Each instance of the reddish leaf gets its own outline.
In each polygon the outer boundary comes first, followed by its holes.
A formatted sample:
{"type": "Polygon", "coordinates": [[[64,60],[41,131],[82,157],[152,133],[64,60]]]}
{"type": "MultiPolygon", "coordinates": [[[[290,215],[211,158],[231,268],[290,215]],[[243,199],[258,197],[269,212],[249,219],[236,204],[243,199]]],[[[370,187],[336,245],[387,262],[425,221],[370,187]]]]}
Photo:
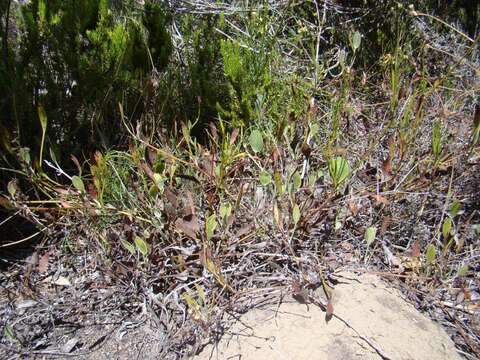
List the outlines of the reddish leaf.
{"type": "Polygon", "coordinates": [[[164,189],[164,193],[166,197],[169,202],[175,209],[179,207],[178,206],[177,196],[173,190],[172,190],[169,186],[164,189]]]}
{"type": "Polygon", "coordinates": [[[65,208],[69,209],[67,208],[72,208],[72,205],[66,201],[62,200],[60,200],[61,207],[65,208]]]}
{"type": "Polygon", "coordinates": [[[39,259],[37,269],[38,272],[43,273],[47,271],[48,269],[48,267],[49,257],[51,253],[52,252],[48,251],[39,259]]]}
{"type": "Polygon", "coordinates": [[[197,233],[199,232],[200,228],[197,218],[193,215],[183,218],[178,218],[175,222],[175,227],[186,235],[194,239],[197,239],[197,233]]]}
{"type": "Polygon", "coordinates": [[[326,306],[326,315],[327,321],[331,319],[333,316],[334,312],[334,308],[332,303],[330,299],[328,299],[326,306]]]}
{"type": "Polygon", "coordinates": [[[153,181],[155,182],[154,172],[152,170],[145,161],[141,161],[141,166],[144,171],[149,178],[153,181]]]}
{"type": "Polygon", "coordinates": [[[234,128],[232,132],[230,138],[230,143],[232,146],[235,142],[239,134],[239,128],[234,128]]]}
{"type": "Polygon", "coordinates": [[[98,194],[96,190],[94,185],[91,183],[89,183],[88,186],[88,192],[90,196],[94,199],[98,199],[98,194]]]}
{"type": "Polygon", "coordinates": [[[255,227],[251,224],[247,224],[243,226],[238,230],[238,231],[236,235],[239,239],[240,238],[245,235],[251,232],[254,228],[255,227]]]}
{"type": "Polygon", "coordinates": [[[390,155],[388,155],[386,159],[382,162],[382,167],[381,167],[383,175],[386,177],[391,177],[392,175],[392,163],[390,155]]]}
{"type": "Polygon", "coordinates": [[[390,203],[388,199],[385,197],[381,195],[377,194],[371,194],[371,198],[380,203],[385,204],[383,205],[388,205],[390,203]]]}
{"type": "Polygon", "coordinates": [[[420,244],[418,240],[415,240],[412,245],[411,248],[411,256],[416,258],[420,257],[421,253],[420,244]]]}
{"type": "Polygon", "coordinates": [[[380,231],[380,235],[382,235],[383,236],[388,229],[389,226],[392,220],[393,219],[389,216],[384,216],[386,217],[383,217],[380,231]]]}
{"type": "Polygon", "coordinates": [[[480,104],[478,104],[475,106],[474,119],[474,126],[476,129],[479,125],[480,127],[480,104]]]}
{"type": "Polygon", "coordinates": [[[103,157],[100,151],[96,150],[98,151],[95,151],[94,156],[95,161],[98,166],[101,162],[103,158],[103,157]]]}
{"type": "Polygon", "coordinates": [[[78,160],[75,156],[76,155],[71,154],[71,159],[74,163],[76,166],[78,170],[79,174],[81,174],[81,166],[78,160]]]}
{"type": "Polygon", "coordinates": [[[157,152],[150,148],[150,147],[148,148],[147,149],[147,155],[149,162],[151,165],[155,164],[157,157],[157,152]]]}
{"type": "Polygon", "coordinates": [[[217,129],[214,123],[212,122],[210,122],[209,125],[211,133],[212,138],[215,140],[218,138],[218,134],[217,129]]]}
{"type": "Polygon", "coordinates": [[[354,217],[355,216],[359,213],[358,212],[359,209],[356,203],[354,202],[356,201],[349,201],[348,204],[349,209],[354,217]]]}

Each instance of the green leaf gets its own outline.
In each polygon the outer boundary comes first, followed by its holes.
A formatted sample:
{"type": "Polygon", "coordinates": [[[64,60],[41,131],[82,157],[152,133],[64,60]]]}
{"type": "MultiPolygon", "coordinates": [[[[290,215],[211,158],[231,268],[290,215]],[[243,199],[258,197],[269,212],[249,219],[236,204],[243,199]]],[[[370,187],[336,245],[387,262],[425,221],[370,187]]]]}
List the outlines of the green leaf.
{"type": "Polygon", "coordinates": [[[85,188],[84,184],[82,180],[79,176],[76,175],[72,177],[72,183],[75,188],[79,191],[81,192],[85,192],[85,188]]]}
{"type": "Polygon", "coordinates": [[[254,130],[250,135],[249,140],[250,145],[252,149],[255,153],[259,153],[263,151],[264,145],[262,133],[258,130],[254,130]]]}
{"type": "Polygon", "coordinates": [[[319,125],[317,123],[313,123],[310,128],[310,138],[312,138],[318,133],[319,129],[319,125]]]}
{"type": "Polygon", "coordinates": [[[431,264],[435,261],[436,255],[436,249],[434,245],[433,244],[429,244],[426,251],[426,258],[427,264],[431,264]]]}
{"type": "Polygon", "coordinates": [[[58,163],[57,158],[55,152],[51,147],[49,150],[50,156],[52,160],[54,163],[58,163]]]}
{"type": "Polygon", "coordinates": [[[295,225],[297,224],[300,219],[300,215],[301,216],[299,207],[296,203],[292,211],[292,217],[295,225]]]}
{"type": "Polygon", "coordinates": [[[30,164],[31,160],[30,153],[30,149],[28,148],[20,148],[19,151],[19,155],[20,157],[26,164],[30,164]]]}
{"type": "Polygon", "coordinates": [[[270,173],[269,173],[266,171],[262,171],[259,175],[259,180],[261,184],[261,185],[265,186],[270,184],[272,180],[270,173]]]}
{"type": "Polygon", "coordinates": [[[137,249],[143,256],[147,256],[149,251],[148,245],[147,244],[143,239],[139,237],[135,237],[134,241],[137,249]]]}
{"type": "Polygon", "coordinates": [[[300,188],[302,179],[298,171],[295,171],[295,172],[292,177],[294,189],[294,191],[300,188]]]}
{"type": "Polygon", "coordinates": [[[135,255],[135,248],[132,244],[127,241],[123,239],[120,240],[120,241],[123,247],[133,255],[135,255]]]}
{"type": "Polygon", "coordinates": [[[352,36],[352,48],[354,52],[360,47],[361,41],[361,34],[357,31],[355,31],[352,36]]]}
{"type": "Polygon", "coordinates": [[[372,226],[370,227],[368,227],[365,232],[364,237],[367,244],[367,246],[369,246],[374,242],[376,235],[376,227],[372,226]]]}
{"type": "Polygon", "coordinates": [[[328,167],[331,179],[332,179],[333,185],[335,189],[349,177],[350,173],[350,168],[347,160],[340,156],[335,158],[328,161],[328,167]]]}
{"type": "Polygon", "coordinates": [[[206,233],[207,241],[209,241],[213,236],[215,230],[217,226],[216,218],[215,214],[213,214],[209,216],[206,221],[206,233]]]}
{"type": "Polygon", "coordinates": [[[232,205],[229,203],[225,203],[220,206],[219,212],[222,219],[225,220],[231,215],[232,209],[232,205]]]}
{"type": "Polygon", "coordinates": [[[43,132],[46,132],[47,126],[47,116],[44,107],[41,105],[39,105],[38,108],[38,114],[42,129],[43,132]]]}
{"type": "Polygon", "coordinates": [[[284,191],[284,188],[282,182],[282,177],[279,171],[275,171],[274,176],[274,181],[276,190],[278,194],[278,195],[282,195],[284,191]]]}
{"type": "Polygon", "coordinates": [[[457,276],[460,277],[464,277],[467,273],[469,268],[468,264],[462,264],[464,265],[460,266],[457,272],[457,276]]]}
{"type": "Polygon", "coordinates": [[[442,226],[442,234],[444,239],[448,239],[450,237],[451,233],[452,225],[452,221],[449,217],[445,219],[442,226]]]}
{"type": "Polygon", "coordinates": [[[12,341],[17,343],[19,342],[17,338],[15,337],[13,328],[11,325],[7,324],[6,324],[4,328],[4,333],[5,337],[12,341]]]}
{"type": "Polygon", "coordinates": [[[7,189],[11,197],[14,197],[16,193],[16,186],[14,180],[12,180],[8,183],[7,188],[7,189]]]}
{"type": "Polygon", "coordinates": [[[452,205],[450,210],[450,214],[452,218],[453,218],[459,214],[461,207],[461,203],[459,201],[455,201],[452,205]]]}
{"type": "Polygon", "coordinates": [[[153,176],[154,181],[156,186],[160,192],[163,192],[164,188],[164,185],[165,179],[162,175],[158,173],[154,173],[153,176]]]}

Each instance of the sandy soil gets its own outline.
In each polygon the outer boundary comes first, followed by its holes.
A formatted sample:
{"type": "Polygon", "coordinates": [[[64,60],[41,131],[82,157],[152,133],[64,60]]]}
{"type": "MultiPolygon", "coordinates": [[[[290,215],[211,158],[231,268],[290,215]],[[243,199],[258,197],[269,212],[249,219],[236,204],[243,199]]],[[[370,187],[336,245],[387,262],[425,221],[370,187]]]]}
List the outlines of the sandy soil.
{"type": "Polygon", "coordinates": [[[218,344],[207,346],[194,360],[218,359],[259,360],[314,360],[388,359],[395,360],[423,360],[462,359],[456,352],[453,343],[441,327],[420,313],[403,299],[399,292],[388,287],[376,277],[371,275],[363,275],[343,274],[340,284],[336,286],[333,295],[334,317],[326,323],[325,312],[313,304],[305,305],[293,300],[285,302],[278,306],[274,305],[252,311],[242,316],[240,321],[234,324],[218,344]]]}

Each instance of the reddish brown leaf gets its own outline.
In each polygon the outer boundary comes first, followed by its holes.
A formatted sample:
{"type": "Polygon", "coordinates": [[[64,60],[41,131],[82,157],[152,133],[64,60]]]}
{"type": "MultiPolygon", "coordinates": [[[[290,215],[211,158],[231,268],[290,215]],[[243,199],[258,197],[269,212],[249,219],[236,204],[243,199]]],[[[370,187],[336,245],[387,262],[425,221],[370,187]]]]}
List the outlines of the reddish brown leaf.
{"type": "Polygon", "coordinates": [[[177,209],[178,207],[177,195],[176,194],[168,185],[164,190],[164,193],[167,199],[172,206],[173,208],[177,209]]]}
{"type": "Polygon", "coordinates": [[[356,205],[355,201],[349,201],[348,204],[349,209],[354,217],[355,216],[358,214],[358,209],[359,211],[357,204],[356,205]]]}
{"type": "Polygon", "coordinates": [[[157,152],[149,147],[148,149],[147,147],[147,155],[149,162],[151,165],[155,164],[155,163],[157,159],[157,152]]]}
{"type": "Polygon", "coordinates": [[[334,308],[332,303],[330,299],[327,301],[326,308],[326,313],[327,317],[332,317],[334,313],[334,308]]]}
{"type": "Polygon", "coordinates": [[[239,239],[240,238],[245,235],[251,232],[254,228],[255,227],[251,224],[247,224],[243,226],[238,230],[238,231],[236,235],[239,239]]]}
{"type": "Polygon", "coordinates": [[[218,134],[217,129],[214,123],[212,122],[210,122],[209,125],[211,133],[212,138],[215,140],[218,138],[218,134]]]}
{"type": "Polygon", "coordinates": [[[386,177],[391,177],[392,175],[392,163],[390,155],[388,155],[386,159],[382,162],[382,167],[381,167],[383,175],[386,177]]]}
{"type": "Polygon", "coordinates": [[[184,209],[186,217],[187,216],[191,215],[195,215],[195,207],[192,194],[191,192],[187,190],[185,193],[186,197],[185,210],[184,209]]]}
{"type": "Polygon", "coordinates": [[[141,161],[141,166],[144,171],[149,178],[153,181],[155,182],[154,172],[152,170],[149,166],[145,161],[141,161]]]}
{"type": "Polygon", "coordinates": [[[98,198],[98,194],[96,190],[94,185],[91,183],[89,183],[88,186],[88,192],[90,196],[94,199],[96,199],[98,198]]]}
{"type": "Polygon", "coordinates": [[[72,205],[66,201],[62,200],[60,200],[61,207],[65,208],[69,209],[67,208],[72,208],[72,205]]]}
{"type": "Polygon", "coordinates": [[[421,253],[420,244],[418,240],[415,240],[412,245],[411,248],[411,256],[416,258],[420,257],[421,253]]]}
{"type": "Polygon", "coordinates": [[[81,172],[81,166],[78,160],[75,156],[76,155],[71,154],[71,159],[74,163],[76,166],[80,175],[81,172]]]}
{"type": "Polygon", "coordinates": [[[232,132],[230,138],[230,143],[232,146],[235,142],[239,134],[239,128],[234,128],[232,132]]]}
{"type": "Polygon", "coordinates": [[[192,216],[184,218],[179,218],[175,221],[175,225],[176,229],[182,232],[186,235],[194,239],[197,239],[197,233],[199,232],[200,228],[198,221],[196,217],[192,215],[192,216]]]}
{"type": "Polygon", "coordinates": [[[392,220],[393,219],[389,216],[384,216],[386,217],[383,217],[380,231],[380,235],[384,235],[388,229],[389,226],[392,220]]]}
{"type": "Polygon", "coordinates": [[[103,157],[100,151],[96,150],[98,151],[95,151],[94,156],[95,163],[98,165],[100,164],[103,158],[103,157]]]}
{"type": "Polygon", "coordinates": [[[475,108],[474,117],[474,126],[476,129],[479,125],[480,127],[480,104],[476,104],[475,108]]]}
{"type": "Polygon", "coordinates": [[[371,194],[371,198],[376,201],[385,205],[388,205],[390,203],[388,199],[385,197],[381,195],[377,194],[371,194]]]}
{"type": "Polygon", "coordinates": [[[47,271],[48,269],[49,255],[50,257],[51,252],[49,251],[47,251],[39,260],[38,262],[37,269],[38,272],[43,273],[47,271]]]}

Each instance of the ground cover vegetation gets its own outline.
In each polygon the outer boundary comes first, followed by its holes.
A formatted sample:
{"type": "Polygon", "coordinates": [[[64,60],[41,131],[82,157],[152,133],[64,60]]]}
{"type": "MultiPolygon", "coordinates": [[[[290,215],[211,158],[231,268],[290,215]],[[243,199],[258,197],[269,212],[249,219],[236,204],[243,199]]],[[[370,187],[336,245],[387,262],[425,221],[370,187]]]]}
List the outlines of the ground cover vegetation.
{"type": "MultiPolygon", "coordinates": [[[[122,322],[126,316],[146,319],[157,328],[162,358],[178,358],[195,352],[208,340],[214,340],[222,332],[225,313],[243,312],[269,296],[289,293],[308,301],[313,288],[323,287],[327,295],[322,304],[327,312],[334,312],[329,299],[330,273],[343,266],[374,272],[397,284],[418,307],[444,324],[465,358],[480,358],[479,289],[480,180],[479,27],[480,6],[472,1],[417,1],[414,7],[405,1],[226,1],[61,1],[33,0],[23,3],[2,0],[0,30],[2,52],[0,66],[1,228],[12,229],[21,217],[34,227],[22,238],[2,242],[2,352],[14,354],[49,354],[49,347],[63,340],[56,328],[71,330],[87,323],[122,322]],[[19,258],[26,246],[31,248],[28,258],[19,258]]],[[[102,339],[87,350],[93,352],[102,339]]]]}

